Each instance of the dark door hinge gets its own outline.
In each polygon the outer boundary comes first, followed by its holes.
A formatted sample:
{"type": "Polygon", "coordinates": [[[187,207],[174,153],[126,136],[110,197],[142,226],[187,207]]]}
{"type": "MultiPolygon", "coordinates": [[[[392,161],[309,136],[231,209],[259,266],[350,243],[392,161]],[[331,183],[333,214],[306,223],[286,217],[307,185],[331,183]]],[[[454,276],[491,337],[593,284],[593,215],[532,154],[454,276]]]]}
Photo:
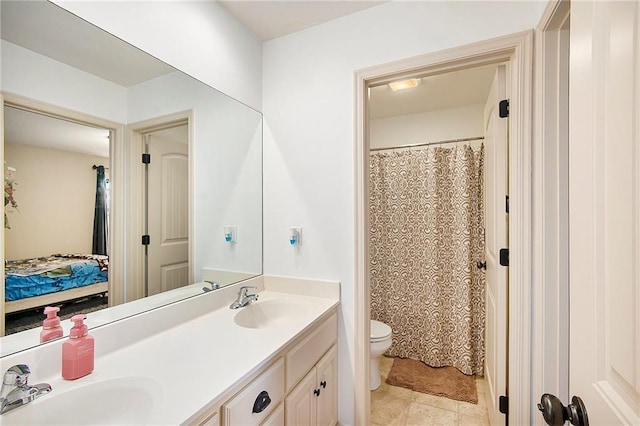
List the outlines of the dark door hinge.
{"type": "Polygon", "coordinates": [[[151,158],[150,154],[146,153],[143,153],[142,156],[142,163],[145,164],[150,164],[151,160],[151,158]]]}
{"type": "Polygon", "coordinates": [[[506,213],[509,213],[509,197],[508,195],[504,196],[506,197],[505,205],[506,213]]]}
{"type": "Polygon", "coordinates": [[[504,99],[499,102],[499,117],[502,118],[509,117],[509,101],[508,99],[504,99]]]}
{"type": "Polygon", "coordinates": [[[508,396],[505,396],[503,395],[499,397],[499,411],[504,414],[507,415],[508,415],[508,396]]]}
{"type": "Polygon", "coordinates": [[[150,235],[143,235],[142,238],[142,245],[149,245],[150,243],[150,235]]]}
{"type": "Polygon", "coordinates": [[[509,250],[508,248],[504,248],[499,250],[499,262],[501,266],[509,266],[509,250]]]}

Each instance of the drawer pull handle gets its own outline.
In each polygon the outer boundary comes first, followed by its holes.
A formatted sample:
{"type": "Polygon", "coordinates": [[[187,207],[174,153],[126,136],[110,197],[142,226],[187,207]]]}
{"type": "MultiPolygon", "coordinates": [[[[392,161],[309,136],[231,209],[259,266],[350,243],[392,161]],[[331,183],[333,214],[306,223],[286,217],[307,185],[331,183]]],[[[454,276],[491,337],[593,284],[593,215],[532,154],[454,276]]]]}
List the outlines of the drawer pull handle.
{"type": "Polygon", "coordinates": [[[315,388],[314,393],[318,398],[320,394],[320,389],[316,389],[315,388]]]}
{"type": "Polygon", "coordinates": [[[326,388],[327,384],[327,382],[325,381],[321,381],[320,384],[322,387],[322,388],[326,388]]]}
{"type": "Polygon", "coordinates": [[[253,407],[253,413],[259,413],[263,411],[268,407],[271,402],[271,399],[267,391],[262,391],[258,396],[255,401],[253,407]]]}

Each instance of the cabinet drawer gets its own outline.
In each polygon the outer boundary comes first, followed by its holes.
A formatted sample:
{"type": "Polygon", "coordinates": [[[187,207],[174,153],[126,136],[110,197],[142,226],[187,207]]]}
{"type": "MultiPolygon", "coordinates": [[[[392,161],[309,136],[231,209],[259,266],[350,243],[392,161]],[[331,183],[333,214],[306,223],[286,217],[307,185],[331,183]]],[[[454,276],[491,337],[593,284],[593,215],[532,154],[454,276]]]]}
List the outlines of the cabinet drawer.
{"type": "Polygon", "coordinates": [[[286,356],[286,389],[288,391],[310,370],[337,339],[337,315],[334,313],[331,317],[289,351],[286,356]]]}
{"type": "Polygon", "coordinates": [[[259,425],[273,410],[280,402],[283,398],[284,394],[284,360],[281,358],[270,367],[257,377],[237,395],[223,406],[224,420],[224,425],[259,425]],[[262,392],[266,392],[271,401],[260,413],[253,413],[254,404],[258,398],[261,398],[262,392]]]}

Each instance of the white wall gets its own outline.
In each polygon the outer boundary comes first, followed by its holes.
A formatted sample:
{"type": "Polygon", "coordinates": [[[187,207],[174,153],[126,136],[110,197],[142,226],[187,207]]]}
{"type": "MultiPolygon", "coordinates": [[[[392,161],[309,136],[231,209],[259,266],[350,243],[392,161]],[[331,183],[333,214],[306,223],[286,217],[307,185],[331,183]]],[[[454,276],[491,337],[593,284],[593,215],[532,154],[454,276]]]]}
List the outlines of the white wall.
{"type": "Polygon", "coordinates": [[[13,143],[6,143],[4,149],[6,163],[15,168],[14,177],[18,183],[14,196],[18,205],[19,213],[10,209],[8,216],[11,228],[5,230],[5,258],[11,260],[47,256],[58,253],[91,253],[92,249],[96,183],[96,171],[92,169],[93,164],[107,165],[110,159],[96,156],[13,143]]]}
{"type": "Polygon", "coordinates": [[[265,273],[337,280],[341,282],[341,314],[339,328],[339,422],[345,425],[354,425],[354,281],[354,176],[353,157],[354,135],[354,71],[366,67],[533,28],[540,19],[545,2],[391,2],[265,43],[263,50],[263,87],[265,190],[265,273]],[[291,226],[303,226],[303,241],[298,250],[293,250],[287,243],[287,229],[291,226]]]}
{"type": "Polygon", "coordinates": [[[484,104],[479,104],[455,108],[445,109],[378,119],[371,119],[370,124],[370,148],[385,148],[409,144],[414,144],[480,136],[484,136],[483,124],[484,104]]]}
{"type": "Polygon", "coordinates": [[[214,1],[61,1],[53,1],[60,6],[190,75],[257,110],[261,109],[261,74],[262,42],[236,21],[221,5],[214,1]]]}

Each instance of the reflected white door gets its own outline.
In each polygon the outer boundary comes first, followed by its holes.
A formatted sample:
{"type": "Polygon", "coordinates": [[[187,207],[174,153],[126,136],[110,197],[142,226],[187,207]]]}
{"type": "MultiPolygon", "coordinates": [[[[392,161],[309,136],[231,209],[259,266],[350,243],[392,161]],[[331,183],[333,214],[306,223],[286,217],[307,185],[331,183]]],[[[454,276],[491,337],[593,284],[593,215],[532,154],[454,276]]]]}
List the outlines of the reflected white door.
{"type": "Polygon", "coordinates": [[[508,238],[508,220],[506,211],[507,179],[507,143],[508,119],[499,117],[499,102],[506,98],[506,73],[505,66],[499,66],[496,71],[484,111],[485,137],[485,226],[486,252],[486,298],[485,375],[487,406],[491,425],[504,424],[504,415],[499,412],[499,396],[507,394],[506,376],[507,369],[507,267],[501,266],[499,260],[500,249],[507,248],[508,238]]]}
{"type": "Polygon", "coordinates": [[[186,285],[189,277],[188,252],[188,147],[187,140],[176,140],[175,136],[170,138],[158,132],[147,136],[148,152],[151,156],[151,162],[148,166],[148,233],[150,237],[147,259],[148,296],[186,285]]]}
{"type": "Polygon", "coordinates": [[[570,394],[583,398],[591,425],[640,424],[640,69],[640,3],[635,2],[571,2],[570,66],[569,208],[570,212],[570,394]]]}

